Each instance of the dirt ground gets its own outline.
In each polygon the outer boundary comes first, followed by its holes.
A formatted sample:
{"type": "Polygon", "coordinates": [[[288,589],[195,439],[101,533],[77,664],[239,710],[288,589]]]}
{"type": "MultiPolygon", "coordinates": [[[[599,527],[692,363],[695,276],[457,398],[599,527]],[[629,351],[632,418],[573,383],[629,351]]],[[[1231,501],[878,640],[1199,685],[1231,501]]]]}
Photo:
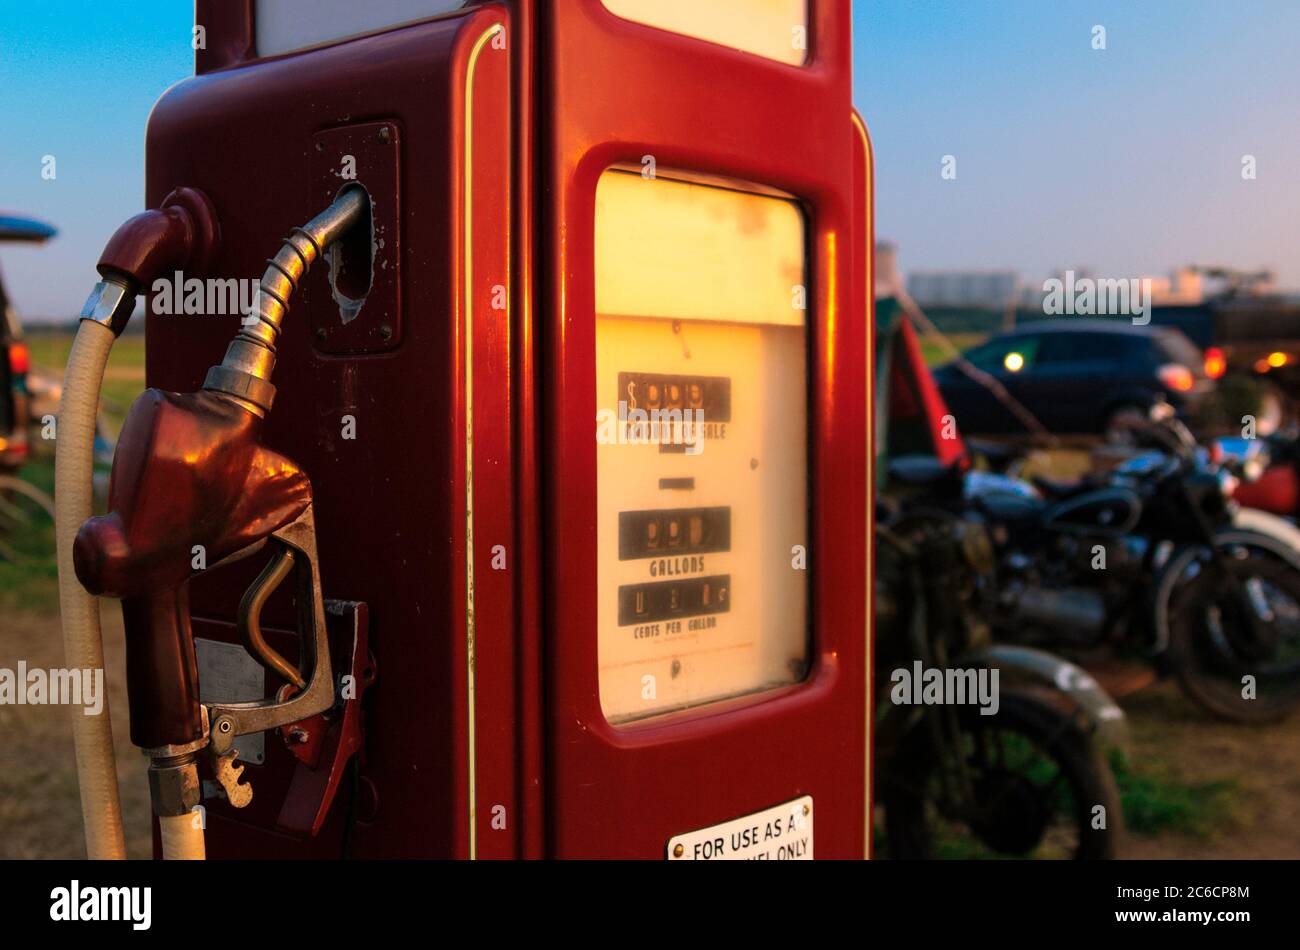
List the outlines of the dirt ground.
{"type": "Polygon", "coordinates": [[[1214,815],[1203,835],[1168,833],[1154,838],[1130,833],[1122,855],[1127,858],[1184,858],[1267,859],[1300,858],[1300,713],[1281,723],[1264,726],[1240,726],[1212,719],[1185,697],[1174,682],[1162,682],[1148,687],[1121,700],[1130,722],[1133,762],[1154,764],[1174,779],[1187,784],[1223,783],[1230,786],[1223,794],[1223,814],[1214,815]]]}
{"type": "MultiPolygon", "coordinates": [[[[29,858],[85,858],[85,851],[68,707],[60,706],[0,705],[0,859],[29,858]]],[[[129,858],[148,858],[151,852],[146,759],[129,741],[124,672],[124,643],[120,609],[115,603],[106,604],[102,613],[109,698],[129,858]]],[[[61,667],[64,659],[58,616],[5,612],[0,615],[0,668],[14,670],[22,659],[29,669],[61,667]]]]}
{"type": "MultiPolygon", "coordinates": [[[[1158,773],[1163,781],[1180,786],[1224,785],[1219,802],[1197,833],[1128,834],[1122,854],[1127,858],[1300,858],[1300,715],[1280,724],[1263,727],[1235,726],[1210,719],[1182,695],[1174,683],[1155,683],[1120,699],[1129,717],[1131,736],[1130,760],[1135,768],[1158,773]]],[[[0,705],[0,858],[83,857],[84,852],[68,710],[62,707],[0,705]]],[[[115,604],[106,604],[103,617],[110,700],[129,856],[143,858],[150,854],[148,797],[144,759],[129,742],[123,670],[123,642],[120,612],[115,604]]],[[[0,668],[14,669],[21,658],[32,668],[61,666],[62,649],[57,616],[6,613],[0,633],[0,668]]]]}

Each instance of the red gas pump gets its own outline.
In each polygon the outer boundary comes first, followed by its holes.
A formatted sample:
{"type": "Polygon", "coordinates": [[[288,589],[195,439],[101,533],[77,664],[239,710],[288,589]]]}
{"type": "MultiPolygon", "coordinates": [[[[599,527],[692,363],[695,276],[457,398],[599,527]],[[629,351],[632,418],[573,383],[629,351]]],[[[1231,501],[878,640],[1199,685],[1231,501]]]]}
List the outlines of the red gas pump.
{"type": "Polygon", "coordinates": [[[156,217],[124,229],[106,254],[86,319],[119,331],[133,291],[147,299],[147,393],[133,406],[114,465],[109,514],[79,527],[74,568],[87,590],[125,598],[133,740],[151,752],[155,809],[164,821],[202,823],[208,856],[788,858],[864,856],[869,826],[868,656],[870,155],[865,129],[851,108],[848,4],[716,3],[726,14],[630,0],[393,3],[378,11],[285,13],[296,4],[198,0],[196,77],[171,88],[154,109],[147,134],[147,200],[156,217]],[[257,274],[252,308],[225,305],[257,274]]]}

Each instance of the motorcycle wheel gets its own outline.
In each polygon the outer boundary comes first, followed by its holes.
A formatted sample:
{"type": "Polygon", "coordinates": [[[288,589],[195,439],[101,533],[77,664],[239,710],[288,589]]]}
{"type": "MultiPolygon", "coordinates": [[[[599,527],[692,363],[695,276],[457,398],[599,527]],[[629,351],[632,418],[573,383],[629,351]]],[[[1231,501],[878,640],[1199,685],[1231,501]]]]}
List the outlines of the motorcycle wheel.
{"type": "Polygon", "coordinates": [[[959,709],[960,750],[935,750],[924,724],[912,730],[883,769],[882,798],[890,858],[909,860],[940,858],[1008,858],[1109,859],[1115,857],[1122,830],[1122,809],[1115,781],[1095,742],[1081,729],[1074,718],[1031,695],[1003,693],[997,714],[983,717],[974,705],[959,709]],[[945,800],[940,766],[945,756],[963,755],[974,786],[973,801],[964,807],[945,800]],[[1104,828],[1094,828],[1095,806],[1104,808],[1104,828]]]}
{"type": "Polygon", "coordinates": [[[17,563],[26,562],[52,564],[55,553],[54,507],[52,498],[39,488],[13,475],[0,474],[0,560],[17,563]]]}
{"type": "Polygon", "coordinates": [[[1227,720],[1245,723],[1273,722],[1284,717],[1300,704],[1300,571],[1274,557],[1246,549],[1244,557],[1229,557],[1228,564],[1248,592],[1249,606],[1232,593],[1218,564],[1204,563],[1191,579],[1181,582],[1171,598],[1169,613],[1169,660],[1184,691],[1208,711],[1227,720]],[[1252,609],[1265,626],[1266,639],[1251,637],[1242,613],[1252,609]]]}

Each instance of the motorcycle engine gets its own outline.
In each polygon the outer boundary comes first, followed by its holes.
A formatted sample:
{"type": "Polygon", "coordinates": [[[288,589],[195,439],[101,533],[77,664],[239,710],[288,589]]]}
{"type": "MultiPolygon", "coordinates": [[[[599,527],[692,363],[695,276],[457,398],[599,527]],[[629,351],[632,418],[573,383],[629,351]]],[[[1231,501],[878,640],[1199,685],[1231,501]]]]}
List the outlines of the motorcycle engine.
{"type": "Polygon", "coordinates": [[[996,625],[1018,640],[1052,642],[1067,639],[1089,644],[1101,637],[1108,626],[1107,590],[1117,577],[1133,569],[1135,556],[1140,564],[1140,553],[1132,551],[1126,539],[1103,539],[1062,536],[1048,555],[1015,551],[1006,554],[1002,561],[1003,574],[998,603],[996,625]],[[1095,584],[1079,582],[1095,580],[1095,584]]]}

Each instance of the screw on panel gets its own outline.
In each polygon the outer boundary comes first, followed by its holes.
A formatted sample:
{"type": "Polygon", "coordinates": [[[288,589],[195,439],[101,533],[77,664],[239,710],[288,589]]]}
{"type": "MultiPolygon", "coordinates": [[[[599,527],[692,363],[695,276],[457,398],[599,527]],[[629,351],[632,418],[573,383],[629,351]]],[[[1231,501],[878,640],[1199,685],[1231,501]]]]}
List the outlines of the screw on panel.
{"type": "Polygon", "coordinates": [[[391,130],[387,127],[381,127],[378,134],[379,141],[384,144],[389,144],[391,141],[391,130]]]}
{"type": "Polygon", "coordinates": [[[673,858],[681,858],[684,853],[684,846],[679,843],[673,848],[673,858]]]}

